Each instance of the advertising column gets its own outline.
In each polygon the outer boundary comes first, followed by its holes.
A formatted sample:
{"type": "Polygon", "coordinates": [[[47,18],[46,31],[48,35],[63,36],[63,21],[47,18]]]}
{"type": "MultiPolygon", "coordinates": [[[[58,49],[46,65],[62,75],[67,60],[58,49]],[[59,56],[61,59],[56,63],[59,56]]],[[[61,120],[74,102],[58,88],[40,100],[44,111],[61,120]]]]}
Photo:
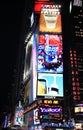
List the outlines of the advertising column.
{"type": "Polygon", "coordinates": [[[37,97],[56,97],[63,97],[63,60],[62,56],[63,54],[63,50],[62,43],[63,45],[62,34],[61,17],[61,5],[58,5],[50,4],[48,5],[43,5],[43,9],[42,7],[40,15],[39,31],[39,35],[38,48],[37,53],[38,51],[38,62],[37,71],[38,75],[37,80],[37,97]]]}

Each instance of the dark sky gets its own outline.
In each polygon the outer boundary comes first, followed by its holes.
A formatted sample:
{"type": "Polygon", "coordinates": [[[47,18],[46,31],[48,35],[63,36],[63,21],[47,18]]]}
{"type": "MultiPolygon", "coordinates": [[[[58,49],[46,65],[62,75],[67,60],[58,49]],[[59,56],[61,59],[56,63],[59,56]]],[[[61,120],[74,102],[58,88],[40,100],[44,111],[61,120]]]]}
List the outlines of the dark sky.
{"type": "Polygon", "coordinates": [[[15,0],[7,1],[9,0],[1,2],[0,3],[0,110],[3,109],[3,104],[5,104],[8,96],[8,92],[9,90],[12,86],[11,87],[12,74],[14,67],[15,66],[18,53],[19,41],[20,36],[22,27],[23,17],[24,6],[25,0],[15,0]]]}

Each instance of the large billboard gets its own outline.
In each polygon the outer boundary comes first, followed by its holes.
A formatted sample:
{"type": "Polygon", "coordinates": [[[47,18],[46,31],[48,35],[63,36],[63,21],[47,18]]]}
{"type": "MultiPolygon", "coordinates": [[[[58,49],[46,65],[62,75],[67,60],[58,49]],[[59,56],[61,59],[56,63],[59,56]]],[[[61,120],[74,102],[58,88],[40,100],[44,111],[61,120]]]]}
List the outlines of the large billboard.
{"type": "Polygon", "coordinates": [[[62,48],[62,35],[52,34],[41,34],[39,35],[38,50],[38,71],[41,72],[50,72],[59,73],[63,73],[63,64],[62,53],[63,55],[62,48]]]}
{"type": "Polygon", "coordinates": [[[44,5],[42,9],[41,10],[40,19],[40,23],[39,30],[42,32],[55,32],[53,33],[58,32],[58,33],[62,32],[61,19],[61,5],[44,5]]]}
{"type": "Polygon", "coordinates": [[[51,122],[49,123],[53,122],[51,123],[58,121],[56,120],[61,120],[62,118],[62,107],[60,106],[41,106],[39,107],[40,115],[40,120],[43,122],[51,122]]]}
{"type": "Polygon", "coordinates": [[[50,96],[59,97],[63,97],[63,75],[61,74],[47,73],[38,73],[38,79],[37,84],[38,82],[37,89],[37,96],[50,96]]]}
{"type": "Polygon", "coordinates": [[[40,15],[39,32],[40,32],[39,35],[37,49],[37,62],[38,60],[37,69],[37,97],[42,97],[40,96],[49,97],[62,97],[64,96],[63,87],[63,44],[62,33],[61,16],[61,5],[49,4],[50,5],[45,4],[47,5],[43,5],[41,11],[40,15]]]}

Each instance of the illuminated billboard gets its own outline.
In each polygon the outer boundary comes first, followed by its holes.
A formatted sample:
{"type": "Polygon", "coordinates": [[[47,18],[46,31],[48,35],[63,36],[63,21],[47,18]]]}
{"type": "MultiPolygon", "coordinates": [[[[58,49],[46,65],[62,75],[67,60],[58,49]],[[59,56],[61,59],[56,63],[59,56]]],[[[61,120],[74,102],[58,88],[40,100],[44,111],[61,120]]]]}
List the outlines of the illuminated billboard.
{"type": "Polygon", "coordinates": [[[54,32],[55,34],[55,32],[59,33],[62,32],[61,17],[61,5],[55,5],[51,4],[53,5],[50,4],[48,5],[44,5],[41,10],[40,17],[40,23],[39,30],[42,32],[54,32]]]}
{"type": "Polygon", "coordinates": [[[77,113],[82,112],[83,114],[83,107],[79,106],[77,107],[75,107],[75,113],[77,113]]]}
{"type": "Polygon", "coordinates": [[[82,123],[76,123],[75,125],[75,129],[78,130],[82,130],[83,126],[82,123]]]}
{"type": "Polygon", "coordinates": [[[41,2],[37,1],[39,2],[35,2],[34,8],[34,12],[39,14],[43,5],[47,3],[45,2],[41,2]]]}
{"type": "Polygon", "coordinates": [[[21,125],[22,126],[24,122],[24,114],[23,116],[24,109],[22,107],[18,107],[17,105],[15,112],[14,123],[14,125],[21,125]]]}
{"type": "Polygon", "coordinates": [[[43,6],[43,5],[48,4],[48,1],[51,5],[52,1],[51,3],[50,0],[36,0],[34,6],[34,11],[36,14],[40,14],[41,10],[43,6]]]}
{"type": "Polygon", "coordinates": [[[59,97],[63,97],[63,74],[59,74],[47,73],[38,73],[38,79],[37,84],[38,82],[37,89],[37,96],[52,96],[59,97]]]}
{"type": "Polygon", "coordinates": [[[41,34],[39,35],[38,50],[38,71],[41,72],[52,72],[59,73],[63,73],[63,62],[62,53],[63,55],[62,46],[62,35],[52,34],[41,34]]]}
{"type": "Polygon", "coordinates": [[[37,107],[34,111],[34,122],[35,126],[36,124],[40,124],[39,113],[39,109],[37,107]]]}
{"type": "Polygon", "coordinates": [[[32,60],[31,62],[32,56],[32,49],[33,39],[33,35],[30,40],[27,42],[26,46],[25,50],[26,48],[25,53],[24,66],[24,71],[23,78],[23,82],[27,82],[25,81],[29,78],[31,71],[31,66],[32,60]]]}
{"type": "Polygon", "coordinates": [[[37,67],[37,88],[36,93],[37,91],[37,97],[45,96],[46,97],[62,97],[64,96],[63,87],[63,44],[62,33],[61,16],[61,5],[56,4],[52,3],[48,3],[50,4],[44,4],[41,9],[40,17],[39,28],[39,36],[37,44],[37,62],[38,60],[37,67]]]}
{"type": "Polygon", "coordinates": [[[51,119],[50,122],[55,122],[57,120],[61,120],[62,118],[62,107],[58,106],[40,106],[39,111],[40,109],[40,119],[42,122],[46,122],[50,120],[48,119],[51,119]]]}
{"type": "Polygon", "coordinates": [[[76,104],[76,106],[74,108],[74,118],[76,123],[83,123],[83,104],[76,104]]]}

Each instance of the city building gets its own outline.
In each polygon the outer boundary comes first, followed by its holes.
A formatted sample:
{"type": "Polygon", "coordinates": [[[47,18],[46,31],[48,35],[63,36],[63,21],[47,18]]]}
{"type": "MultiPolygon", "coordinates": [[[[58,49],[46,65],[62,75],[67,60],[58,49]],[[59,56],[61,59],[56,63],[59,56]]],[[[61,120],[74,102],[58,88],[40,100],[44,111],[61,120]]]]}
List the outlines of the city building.
{"type": "Polygon", "coordinates": [[[61,11],[62,5],[59,1],[59,3],[47,1],[35,1],[34,5],[34,9],[31,16],[31,30],[28,34],[25,40],[25,57],[24,68],[23,81],[25,88],[24,97],[25,107],[24,114],[25,118],[25,122],[32,130],[32,127],[36,129],[37,128],[38,129],[47,126],[55,124],[55,122],[59,123],[63,118],[64,104],[64,99],[63,101],[64,96],[63,79],[63,48],[62,27],[62,22],[61,15],[62,17],[61,11]],[[54,18],[53,19],[53,20],[50,19],[54,18]]]}
{"type": "Polygon", "coordinates": [[[74,119],[75,117],[75,122],[78,123],[80,122],[81,124],[83,121],[83,114],[82,110],[79,116],[79,111],[77,115],[77,112],[75,110],[77,106],[83,108],[83,95],[82,97],[83,93],[83,73],[82,75],[83,71],[83,25],[82,27],[83,21],[83,1],[81,0],[72,0],[74,1],[70,1],[70,7],[71,7],[69,11],[70,11],[70,21],[69,21],[71,25],[70,26],[70,37],[71,37],[69,48],[69,59],[70,63],[69,72],[69,84],[71,87],[71,96],[73,100],[72,104],[73,108],[73,114],[75,115],[74,119]]]}
{"type": "MultiPolygon", "coordinates": [[[[83,46],[82,48],[83,40],[83,29],[82,25],[83,21],[82,22],[83,16],[83,5],[81,0],[67,1],[60,1],[40,0],[36,0],[34,3],[33,10],[29,11],[26,6],[26,12],[30,12],[30,20],[29,29],[27,32],[27,22],[23,24],[24,28],[23,33],[23,39],[21,39],[20,53],[19,58],[19,63],[18,70],[19,76],[17,91],[17,102],[21,101],[24,109],[23,113],[24,117],[24,123],[27,127],[32,129],[36,128],[40,130],[46,126],[52,127],[55,126],[63,121],[63,119],[67,120],[75,117],[79,114],[76,107],[78,106],[82,108],[83,106],[79,104],[83,104],[83,96],[82,98],[83,90],[83,78],[82,74],[83,68],[83,46]],[[20,58],[21,55],[21,60],[20,58]]],[[[78,118],[80,122],[82,118],[78,118]]],[[[82,110],[80,114],[82,116],[82,110]]],[[[27,16],[24,17],[27,19],[27,16]]],[[[23,20],[26,21],[28,20],[23,20]]]]}

